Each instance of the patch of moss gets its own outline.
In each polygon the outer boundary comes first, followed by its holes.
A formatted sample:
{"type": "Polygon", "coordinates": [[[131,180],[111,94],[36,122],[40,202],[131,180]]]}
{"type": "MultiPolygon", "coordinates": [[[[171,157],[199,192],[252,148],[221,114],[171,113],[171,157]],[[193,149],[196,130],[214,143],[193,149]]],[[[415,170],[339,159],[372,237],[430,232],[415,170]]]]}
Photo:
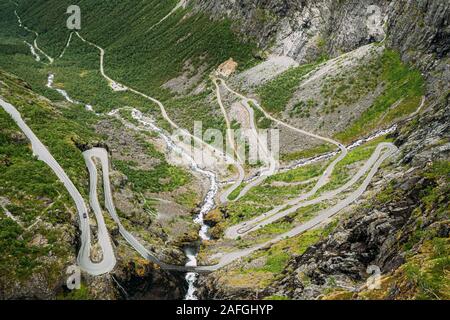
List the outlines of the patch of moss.
{"type": "Polygon", "coordinates": [[[89,291],[88,287],[84,284],[83,283],[80,285],[80,289],[78,289],[72,290],[61,294],[56,298],[59,300],[91,300],[92,298],[89,291]]]}

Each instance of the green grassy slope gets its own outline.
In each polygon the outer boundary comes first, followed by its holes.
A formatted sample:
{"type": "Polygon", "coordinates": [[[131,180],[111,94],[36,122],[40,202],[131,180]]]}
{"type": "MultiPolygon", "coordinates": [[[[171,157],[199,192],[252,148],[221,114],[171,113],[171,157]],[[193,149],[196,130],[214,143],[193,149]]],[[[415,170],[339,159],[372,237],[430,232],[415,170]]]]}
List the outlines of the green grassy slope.
{"type": "MultiPolygon", "coordinates": [[[[29,292],[30,277],[41,275],[51,290],[59,285],[65,274],[65,266],[75,261],[76,253],[76,242],[77,216],[72,200],[51,169],[33,155],[29,142],[8,114],[0,107],[0,250],[2,254],[0,261],[0,286],[4,292],[0,292],[0,298],[7,297],[9,285],[19,285],[29,292]],[[9,213],[17,220],[8,217],[9,213]]],[[[88,174],[82,152],[87,146],[104,145],[105,137],[94,129],[96,121],[82,105],[56,105],[31,91],[29,84],[10,74],[0,70],[0,96],[15,106],[27,124],[46,146],[74,183],[83,196],[87,199],[88,189],[88,174]]],[[[142,224],[133,224],[130,228],[148,242],[161,244],[161,236],[164,232],[159,225],[146,216],[155,209],[146,195],[153,192],[173,191],[181,196],[180,188],[192,182],[192,176],[183,169],[169,164],[162,153],[146,140],[145,135],[137,138],[140,144],[147,146],[146,157],[155,163],[155,167],[139,169],[113,158],[113,170],[129,176],[122,188],[131,191],[131,200],[114,199],[123,204],[135,206],[135,211],[143,216],[135,218],[142,224]]],[[[127,226],[135,222],[129,215],[124,215],[118,210],[123,222],[127,226]]],[[[128,152],[132,146],[128,146],[123,150],[116,150],[115,154],[128,152]]],[[[40,293],[41,287],[35,290],[40,293]]]]}
{"type": "Polygon", "coordinates": [[[366,85],[369,80],[382,84],[384,88],[383,92],[376,98],[372,106],[368,109],[349,127],[344,131],[336,135],[336,138],[346,143],[350,142],[360,136],[365,135],[378,127],[390,125],[397,119],[410,114],[416,110],[420,104],[421,98],[424,94],[424,81],[420,71],[413,69],[401,61],[400,56],[397,52],[390,50],[385,50],[384,54],[375,63],[375,68],[381,71],[374,79],[365,80],[364,78],[361,85],[366,85]]]}
{"type": "MultiPolygon", "coordinates": [[[[225,20],[213,22],[206,16],[199,14],[192,14],[190,8],[181,9],[161,24],[150,30],[151,26],[155,24],[175,6],[175,0],[161,2],[156,0],[137,3],[132,5],[123,1],[111,1],[98,3],[97,1],[78,1],[82,14],[82,27],[81,34],[90,40],[104,47],[107,51],[105,62],[109,74],[123,82],[145,92],[161,97],[167,96],[167,92],[159,88],[162,84],[180,73],[186,60],[191,59],[195,66],[206,62],[210,70],[231,56],[244,68],[255,62],[252,53],[255,47],[251,44],[242,43],[232,31],[230,22],[225,20]]],[[[42,34],[39,39],[39,45],[52,56],[57,56],[63,48],[70,31],[66,28],[66,9],[73,1],[21,1],[17,10],[22,17],[24,24],[42,34]]],[[[11,3],[2,5],[3,32],[1,33],[3,46],[9,36],[15,38],[26,36],[26,32],[17,28],[17,22],[13,13],[14,5],[11,3]]],[[[80,59],[85,59],[80,53],[80,59]]]]}
{"type": "MultiPolygon", "coordinates": [[[[175,0],[161,2],[154,0],[137,3],[133,5],[122,1],[110,1],[106,2],[86,1],[74,2],[81,7],[82,17],[82,29],[80,33],[88,40],[96,43],[106,49],[105,66],[108,75],[125,84],[164,101],[170,116],[183,127],[193,130],[193,115],[204,123],[204,128],[224,128],[223,120],[216,116],[217,111],[206,98],[208,92],[188,97],[176,97],[167,89],[160,86],[183,73],[187,60],[196,69],[201,65],[206,68],[202,74],[203,80],[219,64],[232,56],[243,69],[257,62],[253,56],[255,46],[250,43],[244,43],[232,32],[230,22],[226,20],[210,21],[208,17],[201,14],[192,14],[191,8],[179,9],[175,14],[153,29],[150,28],[175,7],[175,0]]],[[[151,102],[128,92],[113,92],[99,73],[99,54],[98,50],[84,43],[75,36],[62,59],[56,59],[53,65],[48,65],[35,61],[24,41],[32,42],[35,36],[19,27],[14,11],[18,12],[26,26],[40,33],[38,43],[41,48],[53,57],[57,57],[62,51],[70,33],[66,26],[66,10],[71,1],[20,1],[17,8],[11,1],[0,5],[0,68],[15,74],[29,82],[34,90],[54,100],[63,100],[56,92],[45,87],[47,76],[50,72],[55,73],[55,85],[68,91],[69,95],[76,100],[91,104],[98,113],[124,106],[132,106],[144,111],[152,111],[154,116],[161,120],[158,108],[151,102]]],[[[167,123],[160,121],[160,125],[168,129],[167,123]]]]}

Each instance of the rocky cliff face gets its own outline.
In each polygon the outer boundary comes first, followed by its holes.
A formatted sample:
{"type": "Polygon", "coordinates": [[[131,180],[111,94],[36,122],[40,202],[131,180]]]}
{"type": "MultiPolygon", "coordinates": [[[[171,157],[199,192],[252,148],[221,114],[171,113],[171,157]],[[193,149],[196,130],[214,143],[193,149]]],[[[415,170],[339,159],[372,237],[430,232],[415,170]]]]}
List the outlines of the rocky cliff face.
{"type": "Polygon", "coordinates": [[[445,0],[425,1],[400,0],[394,1],[379,0],[373,1],[365,0],[361,1],[299,0],[219,0],[215,1],[193,0],[194,9],[208,13],[215,19],[228,18],[234,20],[236,30],[256,41],[263,48],[278,54],[287,55],[301,62],[317,59],[320,54],[336,55],[353,50],[360,46],[376,40],[382,40],[387,34],[389,44],[405,53],[410,50],[436,55],[441,58],[448,54],[449,40],[449,29],[448,25],[449,5],[445,0]]]}
{"type": "Polygon", "coordinates": [[[274,1],[256,0],[217,1],[195,0],[194,2],[198,10],[203,10],[218,19],[225,16],[232,19],[237,20],[236,29],[251,38],[256,40],[261,47],[277,54],[290,56],[301,62],[316,60],[320,55],[327,54],[335,56],[342,52],[347,52],[375,40],[380,40],[385,36],[381,27],[388,15],[389,8],[386,1],[357,1],[305,0],[301,1],[289,0],[278,0],[274,1]],[[369,22],[374,23],[378,28],[368,27],[369,22]],[[372,9],[371,5],[376,5],[379,9],[372,9]]]}

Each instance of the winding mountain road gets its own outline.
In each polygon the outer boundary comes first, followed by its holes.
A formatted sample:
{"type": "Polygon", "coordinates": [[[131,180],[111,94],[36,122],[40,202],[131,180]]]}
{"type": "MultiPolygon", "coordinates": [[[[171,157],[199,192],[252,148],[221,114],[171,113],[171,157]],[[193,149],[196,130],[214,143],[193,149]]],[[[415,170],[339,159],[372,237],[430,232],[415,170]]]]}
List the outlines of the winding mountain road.
{"type": "MultiPolygon", "coordinates": [[[[124,228],[116,211],[111,191],[109,167],[109,157],[107,151],[102,148],[94,148],[83,153],[90,175],[90,199],[91,205],[95,213],[102,216],[102,211],[99,204],[97,193],[98,173],[94,159],[98,159],[101,165],[103,176],[103,187],[105,199],[105,203],[104,204],[111,217],[117,225],[119,229],[119,232],[122,236],[141,256],[150,261],[159,265],[163,268],[168,269],[169,266],[157,258],[149,251],[129,232],[124,228]]],[[[105,255],[110,258],[111,253],[109,252],[105,255]]]]}
{"type": "Polygon", "coordinates": [[[130,233],[123,226],[116,212],[112,197],[109,174],[109,162],[107,150],[100,148],[95,148],[84,152],[83,155],[89,172],[90,180],[90,204],[97,220],[97,233],[98,243],[102,252],[102,261],[97,263],[92,262],[91,257],[91,233],[88,213],[88,209],[83,198],[78,190],[62,168],[45,146],[23,120],[17,109],[12,105],[0,98],[0,105],[13,119],[21,130],[29,140],[32,146],[33,153],[38,156],[39,160],[45,162],[63,184],[76,205],[80,223],[79,226],[81,233],[80,237],[81,243],[80,249],[78,255],[77,262],[82,270],[92,275],[100,275],[112,271],[116,264],[116,260],[110,238],[98,199],[97,185],[98,181],[96,165],[94,159],[100,160],[103,174],[103,183],[105,198],[105,206],[114,222],[118,225],[120,233],[129,244],[142,256],[146,259],[160,265],[163,269],[179,271],[194,271],[195,267],[176,266],[167,264],[161,261],[157,258],[149,251],[130,233]]]}
{"type": "Polygon", "coordinates": [[[208,272],[215,271],[226,266],[239,259],[249,255],[256,251],[267,247],[283,240],[297,236],[320,225],[357,200],[366,190],[379,168],[386,159],[392,156],[397,152],[397,148],[392,144],[389,143],[384,146],[388,149],[376,160],[367,176],[358,188],[343,200],[339,201],[337,204],[318,213],[315,217],[285,233],[279,235],[269,241],[244,249],[224,254],[219,259],[218,264],[211,266],[203,266],[196,269],[199,272],[208,272]]]}
{"type": "Polygon", "coordinates": [[[191,267],[170,265],[161,261],[150,252],[132,235],[122,225],[114,207],[109,178],[109,164],[108,155],[105,149],[95,148],[83,153],[90,175],[90,202],[96,216],[98,228],[98,237],[103,255],[103,262],[93,263],[90,258],[91,241],[89,221],[84,216],[88,210],[81,195],[58,163],[22,119],[17,109],[0,98],[0,103],[5,110],[13,118],[32,144],[33,152],[52,169],[64,185],[75,202],[80,219],[81,239],[82,244],[78,256],[78,263],[83,270],[93,275],[97,275],[109,272],[114,268],[116,261],[97,197],[97,171],[93,158],[100,159],[103,173],[103,181],[105,197],[105,206],[112,218],[118,224],[120,233],[133,248],[148,260],[160,265],[164,269],[184,272],[188,271],[203,272],[209,272],[217,270],[255,251],[284,239],[295,236],[312,228],[325,221],[353,202],[364,193],[382,163],[396,152],[397,148],[392,144],[388,143],[380,144],[371,158],[364,166],[372,168],[358,189],[332,207],[324,210],[319,213],[312,219],[296,227],[290,231],[282,234],[267,242],[244,249],[222,255],[218,264],[210,266],[191,267]],[[388,151],[382,152],[385,148],[388,151]]]}
{"type": "MultiPolygon", "coordinates": [[[[118,226],[121,235],[143,257],[167,270],[205,272],[215,271],[243,257],[286,238],[294,237],[321,224],[358,199],[367,189],[382,163],[397,152],[397,148],[391,143],[380,143],[370,158],[351,180],[338,189],[325,193],[314,199],[310,199],[327,183],[336,165],[347,156],[347,148],[335,140],[302,130],[275,118],[263,109],[255,99],[248,98],[231,89],[222,78],[214,81],[220,106],[229,128],[230,124],[220,96],[218,81],[231,93],[240,98],[250,117],[251,128],[257,133],[251,103],[269,119],[280,125],[302,134],[337,146],[341,151],[338,157],[332,161],[310,191],[254,219],[229,228],[226,232],[226,237],[236,239],[284,217],[303,207],[332,199],[347,191],[365,176],[360,186],[334,205],[317,213],[314,218],[266,242],[233,252],[221,254],[218,264],[210,266],[174,266],[160,260],[140,243],[138,239],[125,229],[118,216],[114,205],[109,176],[109,158],[106,149],[94,148],[83,153],[90,179],[90,204],[97,220],[98,243],[102,251],[102,262],[94,263],[91,259],[91,233],[88,216],[88,209],[83,198],[68,176],[46,148],[25,123],[15,107],[0,98],[0,105],[8,112],[31,142],[34,153],[51,168],[65,187],[74,201],[79,215],[81,235],[81,247],[78,255],[77,262],[83,270],[93,275],[98,275],[109,272],[115,267],[116,260],[99,201],[97,188],[98,174],[95,159],[99,160],[102,168],[105,200],[104,205],[111,217],[118,226]]],[[[162,116],[172,127],[181,131],[214,152],[219,151],[199,138],[180,128],[168,115],[163,104],[158,100],[139,91],[124,85],[107,76],[104,66],[105,50],[99,46],[86,40],[78,32],[74,33],[84,42],[100,50],[100,72],[114,91],[128,91],[145,98],[159,106],[162,116]]],[[[239,177],[231,188],[221,195],[221,202],[226,203],[230,193],[242,183],[245,173],[239,162],[229,155],[225,155],[226,160],[238,166],[239,177]]],[[[20,26],[36,35],[33,47],[47,58],[51,64],[54,60],[38,47],[37,42],[38,34],[23,25],[19,15],[15,10],[20,26]]],[[[266,177],[262,176],[253,183],[246,186],[237,198],[241,197],[253,187],[261,183],[266,177]]],[[[181,0],[173,10],[150,29],[163,22],[180,7],[185,5],[186,0],[181,0]]],[[[213,208],[215,192],[207,196],[208,205],[205,210],[213,208]]],[[[269,156],[269,150],[266,149],[270,172],[276,170],[269,156]]],[[[61,56],[63,55],[72,38],[71,34],[61,56]]]]}
{"type": "Polygon", "coordinates": [[[237,201],[243,197],[252,189],[258,186],[264,182],[266,178],[278,172],[279,165],[278,161],[274,157],[270,150],[268,148],[267,141],[261,141],[255,121],[254,110],[250,106],[247,101],[242,101],[242,104],[247,112],[249,116],[250,122],[250,127],[257,142],[259,147],[258,152],[259,155],[263,154],[263,162],[267,165],[259,174],[257,178],[247,183],[236,198],[232,201],[237,201]]]}
{"type": "Polygon", "coordinates": [[[187,5],[188,0],[180,0],[174,8],[165,16],[156,23],[150,27],[147,31],[148,32],[150,31],[159,25],[167,19],[177,11],[178,9],[183,8],[187,5]]]}
{"type": "Polygon", "coordinates": [[[96,48],[100,51],[100,72],[105,79],[106,79],[113,90],[116,89],[116,91],[122,91],[126,90],[142,97],[154,103],[158,106],[163,117],[165,121],[169,123],[171,127],[182,132],[185,136],[189,137],[211,151],[211,153],[218,159],[224,158],[228,163],[235,164],[236,160],[231,156],[215,148],[201,139],[195,135],[191,134],[189,131],[178,126],[168,115],[164,105],[162,102],[150,96],[139,91],[114,80],[105,73],[104,62],[105,50],[99,46],[85,39],[76,31],[76,35],[84,42],[96,48]]]}
{"type": "Polygon", "coordinates": [[[85,271],[93,275],[100,275],[111,271],[114,267],[116,263],[110,239],[104,223],[103,217],[99,211],[94,206],[94,211],[97,219],[98,229],[98,242],[103,253],[103,260],[98,263],[91,262],[91,233],[88,215],[88,209],[82,196],[71,180],[59,164],[54,158],[45,146],[23,120],[17,109],[12,105],[0,98],[0,104],[3,108],[13,119],[21,130],[29,140],[32,146],[33,153],[42,161],[46,163],[64,185],[76,206],[80,222],[79,226],[81,233],[81,246],[78,255],[77,261],[79,266],[85,271]]]}
{"type": "Polygon", "coordinates": [[[332,139],[325,137],[299,129],[280,120],[275,118],[259,105],[257,100],[248,98],[237,92],[233,90],[226,84],[225,80],[222,79],[222,83],[227,90],[242,99],[245,103],[249,104],[250,102],[258,108],[265,116],[267,118],[282,126],[284,126],[290,129],[303,135],[309,136],[316,139],[321,140],[326,142],[337,146],[341,151],[340,155],[328,166],[318,181],[315,187],[307,194],[305,199],[311,196],[324,185],[328,182],[331,175],[336,165],[341,161],[347,156],[348,152],[347,148],[342,144],[332,139]]]}
{"type": "Polygon", "coordinates": [[[228,200],[229,196],[242,184],[245,178],[245,171],[242,164],[243,162],[236,147],[233,133],[228,115],[222,101],[220,89],[215,77],[212,80],[216,88],[216,94],[217,100],[226,123],[227,129],[226,135],[227,135],[228,144],[233,151],[234,155],[235,155],[237,160],[235,161],[234,165],[238,172],[238,177],[232,186],[226,189],[220,196],[220,203],[225,204],[228,200]]]}
{"type": "Polygon", "coordinates": [[[228,238],[234,239],[238,238],[267,225],[273,223],[282,218],[296,212],[298,209],[333,199],[337,196],[351,188],[354,185],[371,169],[380,157],[383,150],[392,148],[392,144],[382,143],[377,146],[375,151],[367,161],[349,181],[342,186],[334,190],[325,193],[316,198],[310,200],[306,200],[315,193],[310,191],[299,198],[289,201],[282,205],[278,206],[270,211],[259,216],[251,220],[233,226],[225,231],[225,236],[228,238]],[[283,211],[279,211],[284,208],[289,208],[283,211]]]}
{"type": "MultiPolygon", "coordinates": [[[[105,198],[105,206],[113,219],[119,227],[120,233],[133,248],[145,258],[157,264],[162,268],[166,270],[185,272],[211,272],[219,269],[231,263],[260,249],[284,239],[296,236],[315,227],[328,219],[355,201],[364,193],[383,162],[397,152],[397,148],[392,143],[382,143],[377,148],[372,156],[359,173],[358,179],[353,179],[352,184],[362,176],[370,168],[369,172],[360,186],[344,199],[340,201],[335,205],[320,212],[312,219],[294,228],[288,232],[284,233],[269,241],[245,249],[223,254],[217,264],[208,266],[180,266],[168,264],[158,259],[154,254],[149,251],[132,235],[121,224],[120,219],[117,215],[113,201],[112,196],[109,178],[109,165],[108,154],[105,149],[95,148],[84,152],[84,156],[90,173],[91,197],[91,203],[95,209],[98,204],[96,188],[97,180],[97,171],[93,159],[96,158],[100,160],[103,174],[103,182],[105,198]]],[[[333,192],[326,195],[332,197],[333,192]]],[[[347,185],[351,185],[350,181],[347,185]]]]}
{"type": "MultiPolygon", "coordinates": [[[[257,141],[258,152],[258,156],[263,156],[263,161],[267,164],[267,168],[263,170],[258,178],[250,182],[242,189],[237,197],[231,201],[235,202],[247,194],[250,190],[263,182],[267,176],[273,175],[277,171],[278,163],[269,150],[266,142],[262,141],[258,133],[258,129],[255,123],[254,111],[249,105],[247,101],[243,99],[242,103],[248,115],[250,130],[253,136],[252,141],[257,141]]],[[[224,84],[224,80],[220,78],[212,77],[212,81],[216,88],[216,97],[226,122],[228,130],[228,142],[233,148],[238,160],[239,180],[235,182],[235,184],[222,193],[220,199],[221,203],[224,204],[228,202],[230,194],[236,190],[242,183],[245,177],[244,171],[240,163],[244,163],[240,157],[238,152],[235,147],[234,137],[231,133],[231,126],[227,112],[223,104],[220,88],[218,81],[224,84]]]]}

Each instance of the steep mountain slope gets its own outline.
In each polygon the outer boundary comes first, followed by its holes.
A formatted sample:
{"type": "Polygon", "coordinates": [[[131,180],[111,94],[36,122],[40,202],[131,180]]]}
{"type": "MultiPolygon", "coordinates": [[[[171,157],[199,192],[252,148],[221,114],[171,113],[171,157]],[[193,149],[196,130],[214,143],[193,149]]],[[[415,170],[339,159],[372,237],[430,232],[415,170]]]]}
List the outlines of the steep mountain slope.
{"type": "MultiPolygon", "coordinates": [[[[108,75],[136,89],[159,98],[170,99],[174,94],[168,89],[163,89],[162,85],[193,67],[199,72],[186,72],[189,78],[194,78],[190,86],[190,90],[195,90],[217,65],[232,56],[239,63],[241,68],[254,64],[255,60],[252,54],[256,50],[254,44],[241,42],[230,29],[230,21],[211,22],[205,14],[193,14],[189,7],[180,9],[157,26],[152,27],[175,6],[176,1],[166,1],[162,3],[156,0],[138,3],[137,5],[119,1],[99,3],[94,1],[82,3],[83,22],[81,34],[88,40],[106,48],[105,67],[108,75]]],[[[127,93],[113,95],[103,86],[104,82],[98,74],[99,51],[74,36],[62,59],[56,59],[54,66],[39,65],[17,53],[24,53],[16,36],[23,37],[29,42],[33,41],[34,35],[19,27],[14,11],[15,9],[23,19],[23,24],[39,33],[39,44],[48,51],[50,56],[57,57],[62,51],[67,42],[70,32],[66,27],[66,9],[73,2],[67,1],[20,1],[18,8],[11,2],[2,3],[2,31],[9,54],[2,61],[2,67],[21,76],[26,75],[28,69],[37,69],[35,74],[55,73],[57,82],[67,88],[75,99],[88,102],[102,111],[106,107],[111,109],[118,108],[120,104],[151,107],[155,106],[127,93]],[[16,67],[18,62],[24,67],[16,67]]],[[[193,127],[192,111],[196,111],[199,120],[203,120],[206,126],[217,127],[220,123],[214,109],[197,107],[207,104],[204,95],[197,95],[194,100],[174,100],[169,105],[171,115],[187,127],[193,127]],[[184,105],[195,105],[185,110],[184,105]]],[[[45,82],[37,77],[31,83],[40,92],[53,95],[44,86],[45,82]]]]}
{"type": "MultiPolygon", "coordinates": [[[[198,247],[200,227],[192,220],[214,185],[189,164],[178,164],[173,151],[158,131],[142,125],[131,112],[134,107],[169,133],[175,124],[192,132],[194,121],[202,121],[203,129],[249,128],[254,121],[259,129],[279,129],[281,171],[257,182],[264,164],[241,164],[246,180],[223,202],[219,195],[239,179],[236,165],[208,167],[221,182],[214,209],[205,217],[212,239],[200,243],[199,264],[215,264],[220,257],[251,251],[222,269],[200,277],[197,285],[188,279],[189,285],[199,287],[199,298],[377,299],[448,299],[449,267],[449,102],[449,4],[443,0],[428,1],[236,0],[190,0],[177,8],[178,1],[78,1],[82,11],[82,28],[78,35],[65,28],[66,10],[71,1],[26,0],[0,3],[0,70],[0,97],[17,106],[32,129],[40,136],[87,200],[88,176],[81,152],[95,146],[108,148],[111,160],[114,201],[125,226],[165,263],[185,265],[185,247],[198,247]],[[364,172],[355,182],[344,188],[370,160],[380,145],[390,146],[396,152],[379,166],[363,195],[334,216],[298,235],[265,245],[261,250],[250,250],[303,225],[354,194],[370,173],[364,172]],[[306,200],[313,203],[235,238],[226,237],[227,231],[283,206],[291,208],[306,200]],[[231,57],[238,65],[236,73],[217,82],[217,66],[231,57]],[[369,290],[365,285],[370,265],[381,269],[381,290],[369,290]],[[328,199],[325,195],[341,188],[345,189],[328,199]],[[348,153],[340,160],[344,146],[348,146],[348,153]],[[368,25],[375,18],[377,29],[368,25]]],[[[34,159],[25,139],[5,112],[1,109],[0,182],[0,244],[6,254],[0,260],[0,298],[183,298],[187,287],[182,274],[167,272],[143,259],[120,237],[116,223],[106,218],[119,263],[111,274],[95,278],[83,273],[83,290],[74,293],[65,290],[66,267],[75,261],[78,243],[76,211],[64,189],[45,165],[34,159]]]]}

